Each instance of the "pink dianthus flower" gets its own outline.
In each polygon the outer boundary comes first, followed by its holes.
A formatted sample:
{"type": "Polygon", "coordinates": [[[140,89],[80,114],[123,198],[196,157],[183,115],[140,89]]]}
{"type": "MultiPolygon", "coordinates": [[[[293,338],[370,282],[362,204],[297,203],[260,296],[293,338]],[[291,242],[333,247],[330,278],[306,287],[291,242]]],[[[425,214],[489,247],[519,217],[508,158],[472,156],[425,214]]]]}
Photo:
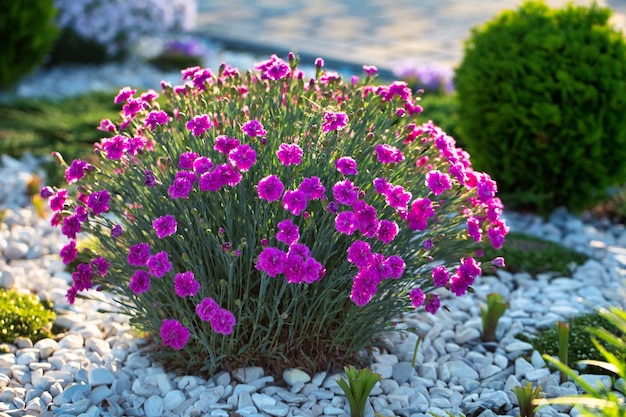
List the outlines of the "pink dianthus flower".
{"type": "Polygon", "coordinates": [[[385,144],[376,145],[375,150],[378,159],[380,163],[387,164],[396,164],[404,160],[404,156],[399,149],[389,145],[385,144]]]}
{"type": "Polygon", "coordinates": [[[166,215],[158,218],[153,221],[152,225],[158,237],[158,238],[162,239],[175,233],[177,229],[177,222],[173,215],[166,215]]]}
{"type": "Polygon", "coordinates": [[[492,223],[487,231],[488,236],[494,249],[500,249],[504,243],[505,237],[508,234],[509,228],[502,219],[492,223]]]}
{"type": "Polygon", "coordinates": [[[358,173],[357,166],[357,162],[353,158],[349,157],[340,157],[335,162],[335,166],[337,170],[343,175],[357,175],[358,173]]]}
{"type": "Polygon", "coordinates": [[[110,132],[115,132],[117,129],[114,123],[109,119],[102,119],[100,122],[99,127],[98,125],[97,130],[101,131],[110,132]]]}
{"type": "Polygon", "coordinates": [[[374,281],[368,275],[371,273],[366,270],[360,270],[354,278],[350,296],[351,301],[353,302],[358,306],[364,306],[372,299],[377,290],[377,287],[374,281]]]}
{"type": "Polygon", "coordinates": [[[243,133],[251,137],[263,137],[267,135],[267,133],[263,126],[261,122],[257,120],[250,120],[245,123],[242,127],[243,133]]]}
{"type": "Polygon", "coordinates": [[[55,195],[50,196],[49,201],[49,205],[51,209],[56,212],[58,211],[62,211],[64,207],[65,203],[67,199],[68,193],[67,189],[59,189],[55,195]]]}
{"type": "Polygon", "coordinates": [[[381,241],[387,244],[391,243],[391,241],[395,238],[399,231],[397,223],[389,220],[384,219],[380,221],[378,230],[377,234],[377,238],[381,241]]]}
{"type": "Polygon", "coordinates": [[[201,175],[213,169],[214,168],[214,164],[212,162],[208,157],[204,156],[200,156],[194,160],[192,169],[196,174],[201,175]]]}
{"type": "Polygon", "coordinates": [[[255,267],[258,270],[266,272],[271,277],[275,277],[279,274],[284,272],[286,265],[286,260],[287,256],[286,253],[277,248],[268,246],[264,248],[262,252],[259,255],[255,267]]]}
{"type": "Polygon", "coordinates": [[[312,257],[308,257],[304,262],[303,269],[303,281],[308,284],[314,283],[315,282],[322,278],[326,271],[323,265],[318,261],[312,257]]]}
{"type": "Polygon", "coordinates": [[[473,216],[469,216],[467,219],[467,226],[468,234],[472,237],[474,241],[479,242],[482,238],[482,231],[480,225],[481,224],[479,219],[473,216]]]}
{"type": "Polygon", "coordinates": [[[127,261],[129,265],[136,266],[144,266],[148,260],[150,256],[150,247],[149,243],[142,242],[134,245],[130,246],[129,253],[127,257],[127,261]]]}
{"type": "Polygon", "coordinates": [[[281,197],[284,190],[284,185],[276,175],[269,175],[258,182],[257,190],[259,198],[265,199],[270,202],[280,200],[281,197]]]}
{"type": "Polygon", "coordinates": [[[186,128],[191,131],[194,136],[199,136],[205,132],[213,126],[207,114],[203,114],[201,115],[196,115],[185,124],[186,128]]]}
{"type": "Polygon", "coordinates": [[[378,71],[378,68],[375,66],[363,65],[362,67],[366,75],[371,76],[375,75],[378,71]]]}
{"type": "Polygon", "coordinates": [[[162,339],[163,346],[170,346],[176,350],[182,350],[187,343],[190,337],[190,333],[189,329],[176,320],[172,319],[163,319],[160,331],[160,336],[162,339]]]}
{"type": "Polygon", "coordinates": [[[326,112],[324,115],[324,121],[322,124],[322,131],[325,132],[337,130],[343,130],[347,125],[349,121],[347,114],[343,112],[326,112]]]}
{"type": "Polygon", "coordinates": [[[430,189],[433,193],[433,194],[437,196],[450,189],[452,186],[449,175],[438,170],[433,170],[427,173],[426,184],[430,189]]]}
{"type": "Polygon", "coordinates": [[[283,78],[287,76],[290,72],[290,68],[288,64],[281,59],[277,58],[270,64],[263,74],[266,77],[270,79],[275,81],[283,78]]]}
{"type": "Polygon", "coordinates": [[[111,138],[106,138],[101,141],[101,145],[102,149],[104,149],[106,156],[109,160],[117,160],[121,159],[125,152],[128,148],[128,138],[121,135],[116,135],[111,138]]]}
{"type": "Polygon", "coordinates": [[[415,288],[409,293],[409,297],[410,297],[413,307],[416,309],[422,306],[425,300],[425,295],[421,289],[419,288],[415,288]]]}
{"type": "Polygon", "coordinates": [[[307,204],[307,200],[306,196],[303,191],[297,190],[287,190],[283,196],[282,205],[284,209],[290,212],[294,215],[298,215],[305,210],[307,204]]]}
{"type": "Polygon", "coordinates": [[[196,179],[196,174],[192,172],[188,171],[178,171],[174,179],[173,183],[168,189],[168,194],[172,199],[185,198],[188,196],[192,189],[194,183],[196,179]]]}
{"type": "Polygon", "coordinates": [[[164,125],[168,123],[169,117],[165,111],[161,110],[157,110],[155,111],[151,111],[146,118],[144,123],[152,132],[156,127],[156,125],[164,125]]]}
{"type": "Polygon", "coordinates": [[[255,150],[251,148],[248,144],[238,146],[234,149],[229,152],[228,158],[231,163],[236,166],[238,170],[243,171],[247,171],[253,166],[256,161],[257,156],[255,150]]]}
{"type": "Polygon", "coordinates": [[[64,218],[61,229],[62,234],[71,239],[76,239],[76,235],[82,231],[81,223],[78,214],[74,214],[64,218]]]}
{"type": "Polygon", "coordinates": [[[417,198],[411,205],[411,209],[407,217],[408,225],[411,230],[425,230],[427,226],[427,220],[432,217],[433,217],[435,213],[432,205],[432,201],[427,198],[417,198]]]}
{"type": "Polygon", "coordinates": [[[180,154],[179,159],[178,167],[181,169],[186,170],[192,170],[194,165],[195,160],[200,156],[196,152],[188,151],[187,151],[180,154]]]}
{"type": "Polygon", "coordinates": [[[444,265],[439,265],[432,269],[432,276],[433,284],[437,287],[445,287],[449,281],[450,275],[447,269],[444,265]]]}
{"type": "Polygon", "coordinates": [[[214,150],[215,150],[223,154],[228,155],[231,151],[240,146],[240,141],[234,137],[230,138],[225,135],[220,135],[215,138],[214,150]]]}
{"type": "Polygon", "coordinates": [[[406,212],[408,204],[412,197],[412,193],[405,191],[403,187],[399,185],[393,185],[389,184],[387,190],[384,194],[387,204],[395,209],[399,212],[403,213],[406,212]]]}
{"type": "Polygon", "coordinates": [[[395,255],[390,255],[385,261],[389,268],[390,272],[388,278],[395,279],[400,279],[402,276],[406,265],[403,259],[399,256],[395,255]]]}
{"type": "Polygon", "coordinates": [[[371,248],[370,244],[364,241],[360,240],[355,240],[350,246],[347,251],[347,260],[352,263],[356,265],[359,269],[363,269],[367,267],[372,261],[372,255],[371,248]]]}
{"type": "Polygon", "coordinates": [[[93,169],[92,165],[82,160],[76,159],[72,161],[70,166],[66,169],[65,174],[65,178],[68,184],[71,184],[78,181],[83,178],[85,174],[93,169]]]}
{"type": "Polygon", "coordinates": [[[307,200],[313,200],[323,198],[326,190],[319,177],[314,176],[312,177],[304,178],[297,190],[302,191],[305,195],[307,200]]]}
{"type": "Polygon", "coordinates": [[[489,202],[495,195],[497,191],[497,186],[496,182],[491,179],[489,175],[485,173],[481,173],[478,178],[477,189],[477,193],[480,200],[485,203],[489,202]]]}
{"type": "Polygon", "coordinates": [[[298,226],[294,224],[290,219],[287,219],[279,222],[277,226],[279,230],[276,235],[276,239],[288,245],[291,245],[296,242],[300,237],[299,230],[298,226]]]}
{"type": "Polygon", "coordinates": [[[335,227],[338,232],[348,235],[352,235],[358,228],[358,223],[355,216],[354,212],[350,211],[345,211],[338,213],[335,219],[335,227]]]}
{"type": "Polygon", "coordinates": [[[210,297],[205,297],[200,303],[196,305],[195,310],[199,318],[203,321],[210,321],[212,317],[216,314],[216,312],[220,310],[220,307],[214,299],[210,297]]]}
{"type": "Polygon", "coordinates": [[[236,318],[229,310],[219,308],[212,316],[210,320],[210,324],[212,328],[216,333],[224,335],[229,335],[233,332],[233,328],[236,323],[236,318]]]}
{"type": "Polygon", "coordinates": [[[96,216],[109,210],[109,204],[111,197],[107,190],[105,189],[100,191],[94,192],[90,194],[87,200],[87,207],[91,209],[94,215],[96,216]]]}
{"type": "Polygon", "coordinates": [[[145,292],[149,290],[150,286],[150,278],[148,272],[141,270],[136,270],[131,277],[129,284],[129,288],[137,295],[145,292]]]}
{"type": "Polygon", "coordinates": [[[146,103],[140,98],[128,98],[126,104],[123,105],[122,110],[123,114],[126,119],[132,119],[141,111],[146,108],[146,103]]]}
{"type": "Polygon", "coordinates": [[[68,264],[75,260],[77,256],[78,252],[76,246],[76,240],[72,240],[60,250],[59,254],[64,264],[68,264]]]}
{"type": "Polygon", "coordinates": [[[108,273],[108,269],[110,266],[110,262],[106,261],[107,260],[103,257],[99,257],[95,258],[90,261],[90,265],[95,268],[96,272],[99,276],[103,277],[108,273]]]}
{"type": "Polygon", "coordinates": [[[292,144],[282,143],[276,152],[277,157],[284,166],[293,165],[298,165],[302,162],[303,150],[296,144],[292,144]]]}
{"type": "Polygon", "coordinates": [[[172,269],[172,265],[169,261],[169,254],[165,251],[161,251],[154,255],[149,257],[146,263],[146,267],[147,266],[151,275],[161,279],[164,275],[172,269]]]}
{"type": "Polygon", "coordinates": [[[193,296],[197,294],[200,289],[200,283],[196,280],[192,271],[187,271],[183,273],[179,273],[175,274],[174,280],[174,284],[175,292],[179,298],[183,298],[189,296],[193,296]]]}
{"type": "Polygon", "coordinates": [[[359,191],[358,187],[353,184],[350,180],[344,180],[336,183],[332,188],[334,197],[337,202],[344,205],[351,206],[357,202],[359,195],[359,191]]]}
{"type": "Polygon", "coordinates": [[[92,282],[93,272],[91,265],[84,263],[79,263],[76,268],[76,271],[72,273],[73,286],[79,291],[86,290],[92,288],[93,284],[92,282]]]}
{"type": "Polygon", "coordinates": [[[116,104],[120,104],[125,102],[130,98],[136,93],[136,90],[127,86],[120,89],[118,93],[114,99],[114,103],[116,104]]]}
{"type": "Polygon", "coordinates": [[[430,293],[426,298],[426,304],[424,308],[426,312],[430,313],[431,314],[435,314],[438,310],[440,307],[440,299],[438,295],[430,293]]]}

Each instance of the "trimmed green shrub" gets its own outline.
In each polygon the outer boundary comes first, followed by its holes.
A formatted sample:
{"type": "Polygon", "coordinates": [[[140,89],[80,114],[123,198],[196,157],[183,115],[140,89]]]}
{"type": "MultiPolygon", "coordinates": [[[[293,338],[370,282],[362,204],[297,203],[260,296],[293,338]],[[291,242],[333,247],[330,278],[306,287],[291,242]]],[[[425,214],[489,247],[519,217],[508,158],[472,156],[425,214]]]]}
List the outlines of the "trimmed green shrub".
{"type": "Polygon", "coordinates": [[[10,290],[0,289],[0,343],[13,343],[16,337],[25,337],[30,339],[34,342],[51,336],[52,325],[56,316],[50,305],[40,302],[36,295],[20,293],[14,290],[10,290]]]}
{"type": "Polygon", "coordinates": [[[553,9],[538,1],[527,1],[516,11],[506,11],[482,26],[475,28],[465,44],[464,57],[455,74],[455,84],[459,100],[460,129],[476,168],[487,172],[497,180],[502,199],[507,207],[537,211],[545,215],[558,206],[564,206],[577,213],[600,199],[606,188],[624,177],[626,168],[626,45],[622,33],[613,30],[608,22],[612,10],[594,5],[587,7],[569,5],[561,9],[553,9]]]}
{"type": "Polygon", "coordinates": [[[5,3],[4,11],[0,14],[0,39],[2,39],[2,54],[0,54],[0,90],[12,85],[36,66],[41,63],[46,54],[51,48],[56,38],[58,30],[53,22],[56,11],[53,0],[17,0],[5,3]]]}

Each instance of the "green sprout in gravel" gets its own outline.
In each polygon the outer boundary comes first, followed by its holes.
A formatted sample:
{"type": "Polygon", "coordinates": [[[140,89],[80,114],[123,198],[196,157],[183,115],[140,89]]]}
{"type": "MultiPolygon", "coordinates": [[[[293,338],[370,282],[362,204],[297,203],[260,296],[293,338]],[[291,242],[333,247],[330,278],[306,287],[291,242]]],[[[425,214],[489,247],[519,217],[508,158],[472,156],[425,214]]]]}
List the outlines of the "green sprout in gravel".
{"type": "Polygon", "coordinates": [[[33,342],[52,336],[51,335],[52,324],[57,316],[48,304],[43,303],[34,295],[21,293],[15,290],[10,290],[0,289],[0,342],[5,343],[13,343],[17,337],[29,338],[33,342]]]}
{"type": "Polygon", "coordinates": [[[493,342],[497,340],[496,333],[497,326],[500,318],[509,307],[509,303],[503,300],[502,295],[497,293],[491,293],[487,295],[487,304],[481,307],[481,314],[483,333],[483,341],[488,342],[493,342]]]}
{"type": "Polygon", "coordinates": [[[543,397],[544,395],[540,386],[534,387],[532,383],[527,381],[524,385],[512,388],[513,393],[517,396],[520,412],[520,417],[534,417],[538,407],[535,401],[543,397]]]}
{"type": "Polygon", "coordinates": [[[365,409],[369,395],[376,383],[383,378],[379,375],[366,368],[358,370],[353,366],[343,368],[348,380],[340,379],[337,382],[341,389],[343,390],[350,405],[351,417],[363,417],[365,414],[365,409]]]}

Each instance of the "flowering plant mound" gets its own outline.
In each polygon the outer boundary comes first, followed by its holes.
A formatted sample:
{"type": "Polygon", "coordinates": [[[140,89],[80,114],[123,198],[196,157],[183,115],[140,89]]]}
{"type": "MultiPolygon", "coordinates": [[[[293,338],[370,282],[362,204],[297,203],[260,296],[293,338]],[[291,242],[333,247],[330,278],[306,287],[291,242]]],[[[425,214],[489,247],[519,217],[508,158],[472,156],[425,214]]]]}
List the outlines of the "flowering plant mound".
{"type": "Polygon", "coordinates": [[[197,67],[182,70],[183,86],[162,85],[164,98],[157,102],[154,90],[141,94],[126,86],[114,99],[123,106],[119,124],[105,119],[98,128],[108,134],[94,148],[100,159],[96,166],[76,159],[66,166],[67,189],[42,188],[54,213],[52,220],[70,240],[60,253],[64,262],[73,265],[73,284],[66,295],[71,302],[78,294],[94,288],[112,292],[132,322],[161,341],[158,353],[168,365],[196,373],[256,364],[275,371],[291,366],[314,370],[341,366],[408,309],[420,307],[433,314],[440,308],[440,295],[448,290],[460,297],[483,271],[472,256],[488,243],[499,249],[507,232],[495,183],[485,174],[472,170],[468,154],[455,146],[454,140],[430,122],[420,123],[417,100],[403,81],[374,87],[376,68],[365,66],[365,77],[345,83],[336,73],[324,70],[321,58],[316,61],[316,77],[308,80],[298,68],[298,59],[291,54],[286,62],[275,55],[244,74],[223,63],[217,73],[197,67]],[[99,243],[96,250],[82,251],[76,241],[81,234],[91,235],[99,243]]]}

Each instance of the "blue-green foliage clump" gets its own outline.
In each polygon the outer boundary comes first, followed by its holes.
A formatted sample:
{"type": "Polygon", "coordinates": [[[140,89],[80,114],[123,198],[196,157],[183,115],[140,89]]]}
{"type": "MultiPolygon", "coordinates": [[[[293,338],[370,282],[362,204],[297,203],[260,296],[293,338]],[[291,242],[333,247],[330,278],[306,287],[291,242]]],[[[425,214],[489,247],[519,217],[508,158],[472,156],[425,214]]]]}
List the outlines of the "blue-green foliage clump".
{"type": "Polygon", "coordinates": [[[596,203],[607,187],[625,178],[626,142],[626,44],[622,33],[614,30],[608,22],[612,10],[592,5],[587,7],[570,5],[561,9],[553,9],[538,1],[525,1],[517,11],[506,11],[480,27],[474,28],[464,47],[464,57],[455,74],[455,83],[459,100],[459,122],[467,150],[472,154],[474,167],[489,173],[498,183],[500,195],[507,207],[534,210],[544,214],[559,206],[578,212],[596,203]]]}
{"type": "Polygon", "coordinates": [[[52,47],[58,34],[58,30],[54,22],[56,11],[53,0],[14,0],[3,2],[3,10],[0,14],[0,38],[2,42],[2,52],[0,56],[0,90],[9,87],[43,61],[44,57],[52,47]]]}

